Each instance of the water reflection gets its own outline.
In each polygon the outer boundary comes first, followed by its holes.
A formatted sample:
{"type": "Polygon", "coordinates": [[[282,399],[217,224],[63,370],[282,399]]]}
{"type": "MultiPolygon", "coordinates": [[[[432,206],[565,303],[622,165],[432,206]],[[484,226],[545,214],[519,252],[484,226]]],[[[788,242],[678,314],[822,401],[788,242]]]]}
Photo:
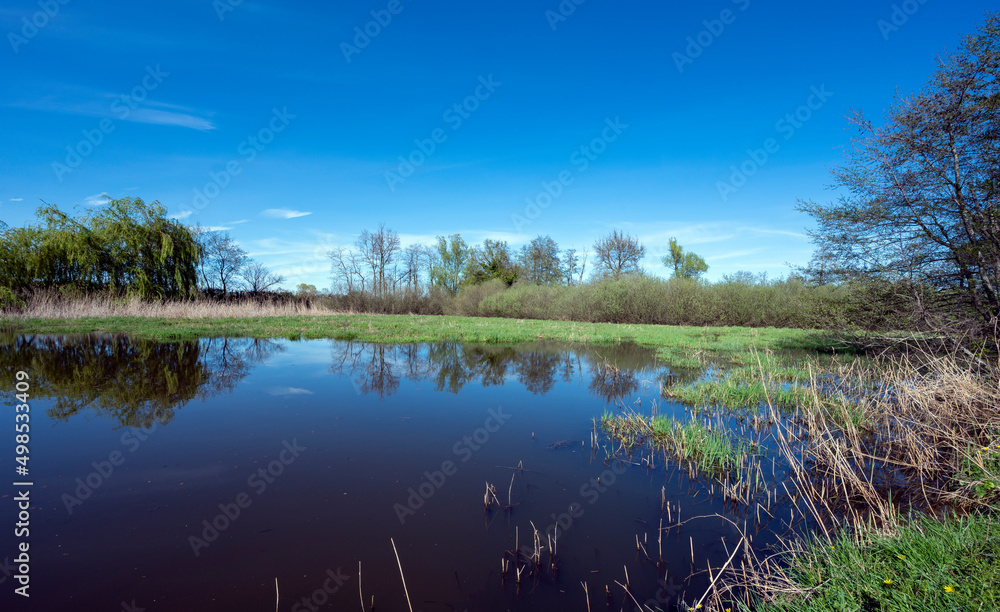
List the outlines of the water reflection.
{"type": "Polygon", "coordinates": [[[595,397],[610,403],[632,394],[640,385],[640,373],[657,367],[653,350],[636,345],[593,347],[555,343],[539,343],[511,346],[440,343],[428,345],[390,345],[336,341],[331,344],[331,374],[350,378],[360,393],[376,394],[381,398],[393,395],[398,389],[401,379],[434,381],[435,390],[457,393],[466,385],[474,383],[485,387],[501,385],[512,380],[519,382],[531,393],[543,395],[551,391],[558,379],[568,383],[578,377],[588,376],[587,387],[595,397]]]}
{"type": "MultiPolygon", "coordinates": [[[[34,395],[55,402],[48,410],[51,418],[63,421],[87,409],[112,420],[117,427],[145,427],[171,422],[175,410],[192,400],[231,392],[236,385],[273,354],[285,350],[283,341],[240,338],[218,338],[164,342],[130,338],[122,334],[98,333],[68,336],[22,336],[5,332],[0,335],[0,370],[10,374],[21,368],[32,372],[34,395]]],[[[473,345],[450,343],[395,345],[348,341],[331,341],[331,374],[350,378],[359,393],[386,398],[399,392],[401,380],[432,383],[436,390],[457,393],[466,385],[498,386],[516,380],[532,394],[543,395],[551,392],[559,380],[567,383],[577,380],[595,397],[611,404],[634,393],[643,379],[674,379],[675,374],[657,365],[653,350],[636,345],[589,346],[550,342],[515,345],[473,345]]]]}
{"type": "Polygon", "coordinates": [[[189,341],[164,342],[130,338],[122,334],[93,333],[84,335],[60,336],[20,336],[8,333],[0,337],[0,371],[11,378],[18,369],[30,372],[32,379],[32,397],[53,400],[46,413],[51,419],[64,421],[82,411],[89,410],[112,421],[116,427],[150,428],[154,423],[165,424],[173,420],[174,410],[197,398],[202,399],[229,392],[259,364],[274,352],[284,349],[272,340],[217,338],[189,341]]]}

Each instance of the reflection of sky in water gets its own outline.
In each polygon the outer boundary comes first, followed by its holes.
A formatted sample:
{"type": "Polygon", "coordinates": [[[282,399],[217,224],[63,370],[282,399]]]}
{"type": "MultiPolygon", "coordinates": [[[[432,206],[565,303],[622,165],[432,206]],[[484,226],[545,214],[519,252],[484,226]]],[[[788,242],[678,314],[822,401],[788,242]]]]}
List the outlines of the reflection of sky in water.
{"type": "MultiPolygon", "coordinates": [[[[37,584],[60,584],[32,601],[41,609],[119,609],[122,600],[150,609],[254,610],[274,595],[274,577],[280,578],[283,611],[321,585],[326,571],[341,568],[356,579],[356,563],[363,560],[365,591],[382,610],[405,609],[389,537],[398,544],[415,606],[420,609],[521,610],[583,609],[579,582],[587,579],[594,591],[623,578],[626,564],[634,591],[652,598],[665,568],[679,581],[688,574],[691,536],[698,555],[718,566],[725,560],[719,537],[733,538],[719,520],[696,523],[665,545],[663,566],[636,561],[635,536],[653,541],[661,512],[661,492],[688,517],[725,510],[702,495],[695,499],[682,470],[631,466],[598,496],[586,487],[610,467],[589,449],[592,421],[617,401],[646,408],[658,396],[663,370],[644,347],[584,347],[550,343],[517,346],[383,345],[322,340],[301,342],[211,338],[195,342],[154,343],[109,337],[56,343],[39,340],[2,351],[5,374],[24,367],[33,373],[33,463],[35,518],[32,534],[37,584]],[[520,593],[498,578],[499,558],[530,533],[530,520],[541,530],[576,501],[585,511],[560,538],[560,570],[520,593]],[[241,493],[249,493],[251,504],[196,558],[188,540],[241,493]],[[402,525],[394,509],[448,460],[458,468],[402,525]],[[125,461],[68,514],[65,499],[113,451],[121,452],[125,461]],[[307,448],[258,496],[248,479],[279,457],[285,442],[307,448]],[[493,483],[505,501],[514,466],[521,462],[528,471],[514,475],[512,513],[483,514],[485,482],[493,483]],[[511,416],[483,444],[466,444],[497,410],[511,416]],[[135,426],[164,422],[134,443],[135,426]]],[[[357,605],[357,584],[330,598],[336,609],[357,605]]],[[[12,525],[11,504],[4,504],[0,518],[12,525]]],[[[662,401],[661,412],[680,408],[662,401]]]]}

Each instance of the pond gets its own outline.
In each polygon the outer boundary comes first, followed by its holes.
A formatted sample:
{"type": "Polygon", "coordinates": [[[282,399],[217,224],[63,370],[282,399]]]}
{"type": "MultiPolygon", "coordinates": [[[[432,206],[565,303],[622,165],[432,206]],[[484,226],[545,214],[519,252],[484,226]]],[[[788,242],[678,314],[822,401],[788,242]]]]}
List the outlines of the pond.
{"type": "MultiPolygon", "coordinates": [[[[642,461],[617,456],[594,422],[621,407],[684,416],[685,407],[660,399],[661,384],[697,378],[700,372],[674,372],[657,362],[652,351],[635,345],[595,346],[543,343],[514,346],[444,344],[384,345],[324,340],[302,341],[211,338],[194,341],[156,342],[106,334],[79,336],[8,336],[3,342],[3,381],[13,381],[18,370],[28,374],[31,422],[30,463],[30,502],[30,606],[14,594],[13,546],[4,546],[2,609],[58,610],[271,610],[349,609],[404,610],[588,610],[610,605],[615,609],[671,609],[683,599],[696,601],[709,585],[707,567],[720,568],[740,542],[740,532],[718,515],[747,520],[686,470],[661,456],[642,461]]],[[[1,508],[4,530],[18,521],[14,489],[6,488],[1,508]]],[[[16,467],[12,445],[0,462],[8,479],[16,467]]],[[[14,405],[14,382],[8,382],[7,405],[14,405]]],[[[13,408],[4,429],[13,438],[13,408]]]]}

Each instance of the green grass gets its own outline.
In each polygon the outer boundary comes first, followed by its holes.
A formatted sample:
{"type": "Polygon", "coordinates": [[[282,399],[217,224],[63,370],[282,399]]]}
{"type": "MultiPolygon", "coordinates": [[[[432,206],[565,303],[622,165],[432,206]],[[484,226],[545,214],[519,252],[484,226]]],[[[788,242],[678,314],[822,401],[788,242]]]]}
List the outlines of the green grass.
{"type": "Polygon", "coordinates": [[[830,544],[824,538],[811,542],[791,562],[788,575],[809,595],[783,596],[779,601],[760,605],[759,612],[838,612],[855,610],[888,612],[931,611],[990,611],[1000,609],[1000,525],[994,516],[976,515],[942,520],[924,517],[910,520],[894,535],[867,534],[865,544],[857,544],[847,533],[842,533],[830,544]]]}
{"type": "Polygon", "coordinates": [[[766,385],[761,381],[742,383],[730,377],[717,381],[700,381],[687,385],[665,388],[663,395],[687,404],[698,406],[705,405],[714,405],[732,408],[755,408],[769,399],[774,406],[781,408],[793,408],[806,402],[811,394],[808,389],[796,386],[787,388],[773,387],[766,385]]]}
{"type": "Polygon", "coordinates": [[[711,430],[701,422],[691,421],[684,423],[661,415],[653,418],[651,422],[652,441],[657,445],[670,451],[681,460],[693,462],[701,471],[716,474],[727,472],[733,469],[740,463],[739,458],[749,452],[750,448],[746,440],[732,436],[717,430],[711,430]]]}
{"type": "Polygon", "coordinates": [[[605,413],[600,422],[604,430],[627,447],[647,442],[666,451],[676,459],[690,464],[698,471],[706,475],[719,476],[732,472],[742,465],[742,460],[751,450],[747,441],[721,431],[709,429],[706,425],[698,421],[683,422],[660,415],[649,418],[633,413],[618,415],[605,413]]]}
{"type": "Polygon", "coordinates": [[[325,338],[397,343],[447,341],[481,343],[514,343],[550,340],[604,344],[631,342],[655,348],[659,359],[674,367],[700,366],[710,360],[727,364],[751,363],[753,350],[782,351],[790,350],[833,351],[836,345],[817,331],[784,328],[694,327],[469,317],[418,315],[371,315],[345,314],[272,317],[175,319],[134,317],[59,319],[0,319],[0,325],[21,333],[51,333],[123,332],[138,337],[162,340],[191,339],[220,336],[268,338],[285,338],[296,335],[306,339],[325,338]]]}

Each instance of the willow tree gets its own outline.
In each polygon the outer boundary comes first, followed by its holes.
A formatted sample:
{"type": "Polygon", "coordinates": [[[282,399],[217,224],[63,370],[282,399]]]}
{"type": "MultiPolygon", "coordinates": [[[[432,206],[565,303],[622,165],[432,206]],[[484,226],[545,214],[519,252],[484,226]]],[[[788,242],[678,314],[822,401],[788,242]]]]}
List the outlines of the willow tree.
{"type": "Polygon", "coordinates": [[[31,287],[72,287],[82,290],[107,290],[119,293],[129,293],[143,297],[175,297],[189,295],[196,287],[196,272],[200,251],[192,233],[183,225],[166,217],[166,209],[158,202],[146,203],[138,198],[113,199],[77,217],[72,217],[53,205],[42,206],[36,211],[40,225],[8,229],[0,235],[0,282],[9,289],[22,290],[31,287]]]}
{"type": "Polygon", "coordinates": [[[879,126],[857,111],[850,122],[859,132],[843,165],[833,171],[836,185],[847,193],[835,203],[800,202],[799,209],[813,215],[818,225],[811,235],[818,247],[838,261],[832,262],[838,270],[852,273],[854,278],[905,287],[915,310],[928,311],[924,296],[931,290],[935,302],[925,320],[935,323],[971,322],[978,330],[993,330],[1000,317],[1000,212],[997,205],[1000,186],[1000,15],[992,14],[977,34],[966,37],[958,52],[940,60],[938,68],[923,90],[911,97],[898,97],[879,126]]]}

